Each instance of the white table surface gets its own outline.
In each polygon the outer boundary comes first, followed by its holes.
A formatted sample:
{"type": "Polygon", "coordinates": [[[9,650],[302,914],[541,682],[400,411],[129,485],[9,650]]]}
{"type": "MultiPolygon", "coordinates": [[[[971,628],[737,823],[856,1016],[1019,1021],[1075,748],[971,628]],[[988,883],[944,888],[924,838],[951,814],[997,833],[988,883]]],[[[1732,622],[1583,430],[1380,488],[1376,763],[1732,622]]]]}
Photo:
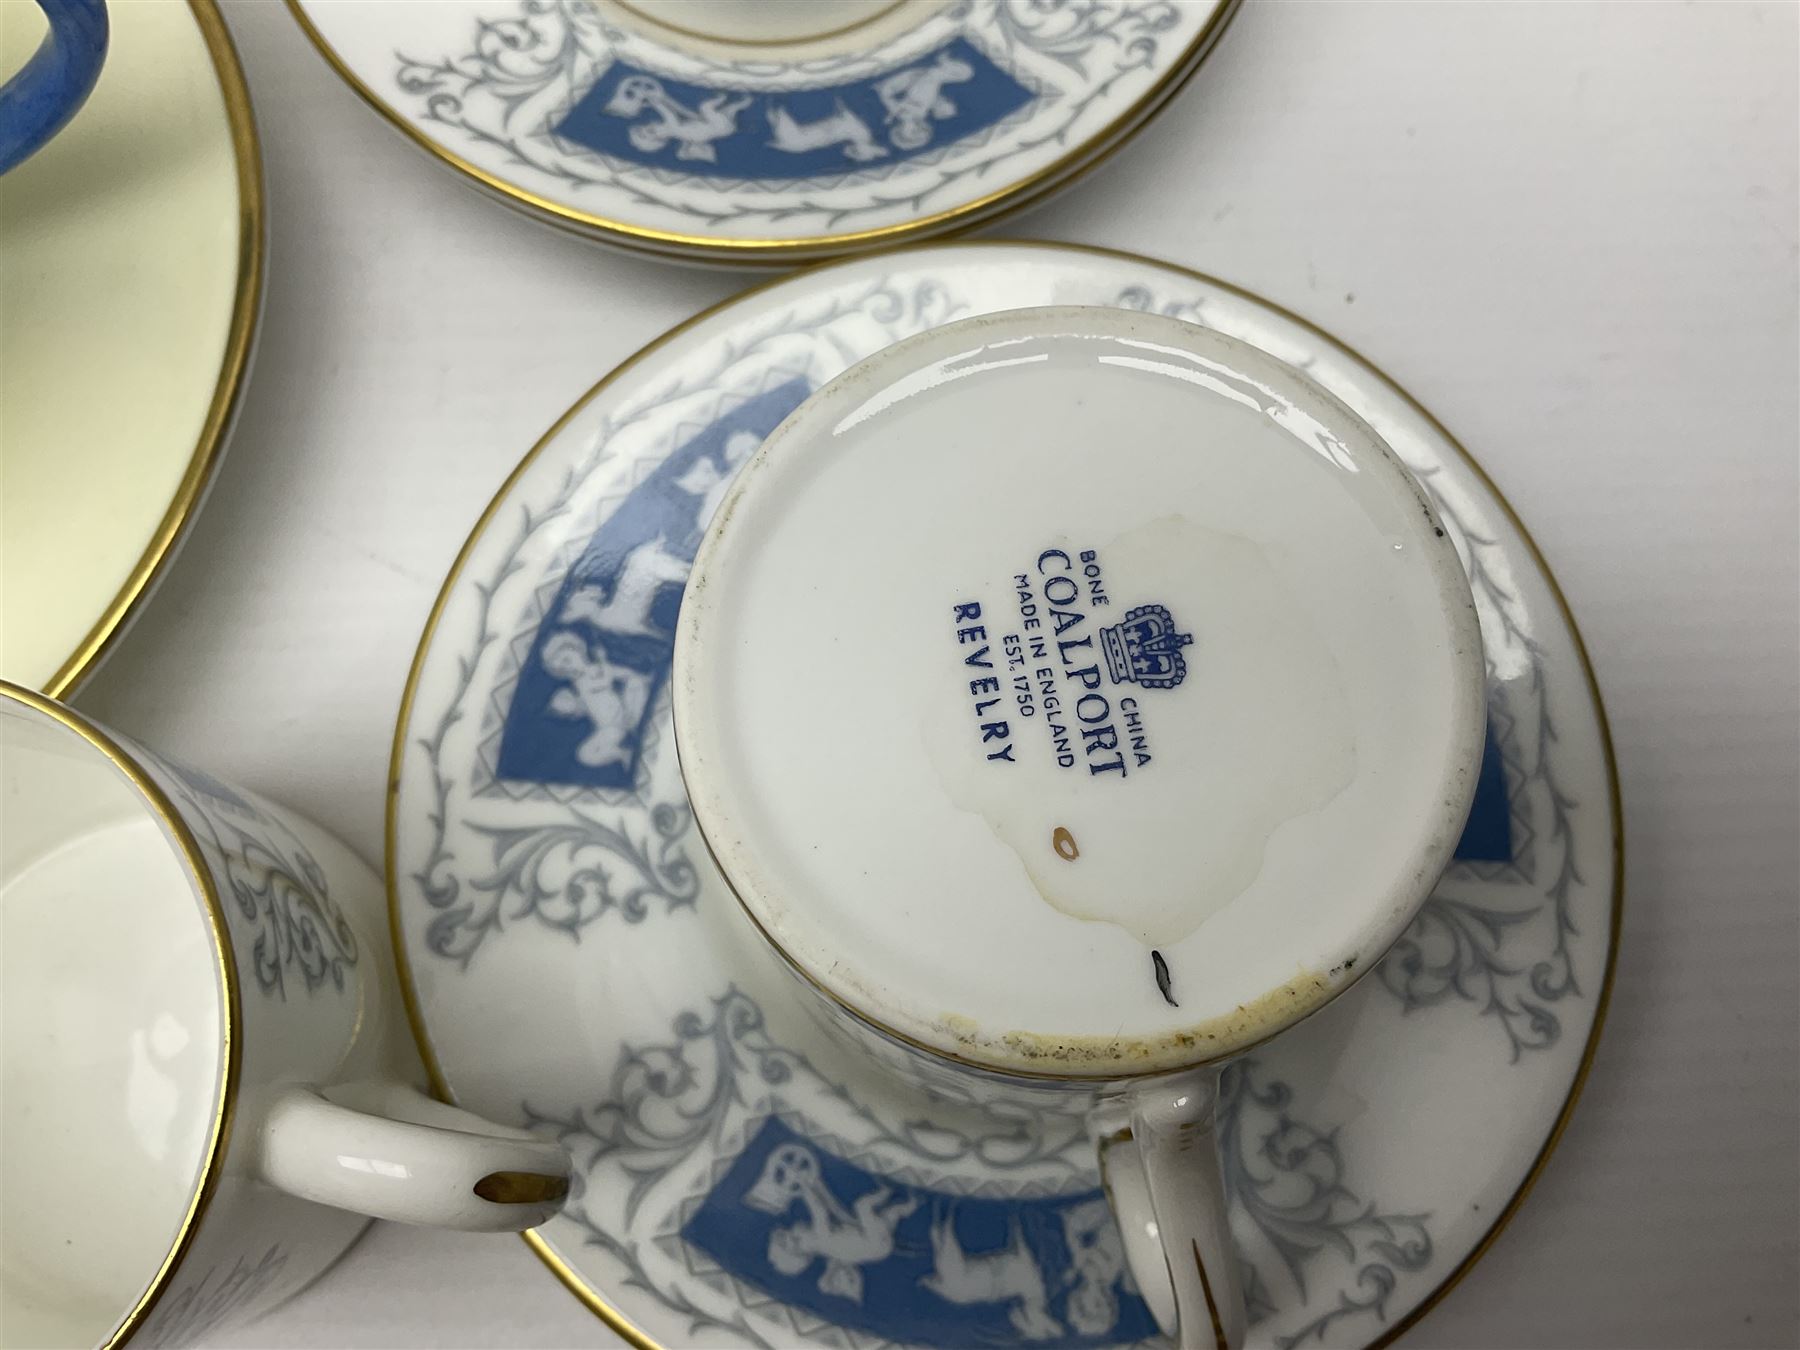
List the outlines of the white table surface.
{"type": "MultiPolygon", "coordinates": [[[[1553,562],[1591,645],[1617,734],[1629,839],[1626,929],[1611,1019],[1583,1101],[1528,1205],[1460,1287],[1406,1339],[1409,1346],[1792,1346],[1800,1342],[1800,999],[1800,680],[1796,335],[1796,9],[1788,5],[1251,3],[1192,88],[1112,166],[1008,230],[1140,250],[1215,272],[1315,319],[1370,355],[1446,421],[1495,475],[1553,562]]],[[[387,754],[401,686],[425,616],[451,559],[500,480],[551,421],[620,358],[745,279],[619,256],[538,227],[484,200],[402,142],[339,84],[277,3],[243,0],[229,7],[261,123],[272,211],[267,314],[241,423],[208,506],[149,611],[78,702],[107,723],[301,809],[378,861],[387,754]]],[[[452,1236],[380,1225],[320,1283],[230,1342],[242,1346],[616,1345],[515,1238],[452,1236]]]]}

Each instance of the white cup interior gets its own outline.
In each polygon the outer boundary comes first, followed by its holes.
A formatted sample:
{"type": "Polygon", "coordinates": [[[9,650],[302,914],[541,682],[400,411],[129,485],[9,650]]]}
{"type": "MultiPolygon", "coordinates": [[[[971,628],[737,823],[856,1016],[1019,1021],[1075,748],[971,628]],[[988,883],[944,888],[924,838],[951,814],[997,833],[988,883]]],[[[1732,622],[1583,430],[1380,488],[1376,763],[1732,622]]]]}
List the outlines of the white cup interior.
{"type": "Polygon", "coordinates": [[[90,1346],[105,1343],[157,1282],[193,1206],[223,1093],[224,983],[203,894],[153,804],[93,740],[36,706],[0,697],[0,1214],[0,1345],[14,1347],[90,1346]]]}

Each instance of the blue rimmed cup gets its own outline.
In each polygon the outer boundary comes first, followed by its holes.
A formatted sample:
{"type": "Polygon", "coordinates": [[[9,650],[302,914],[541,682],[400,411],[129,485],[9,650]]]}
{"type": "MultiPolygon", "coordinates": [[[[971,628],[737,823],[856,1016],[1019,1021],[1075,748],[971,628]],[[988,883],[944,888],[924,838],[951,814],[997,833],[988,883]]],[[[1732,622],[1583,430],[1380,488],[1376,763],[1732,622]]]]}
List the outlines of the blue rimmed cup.
{"type": "Polygon", "coordinates": [[[90,95],[99,77],[108,48],[109,28],[105,0],[37,0],[49,29],[29,61],[0,87],[0,173],[5,173],[35,154],[75,116],[90,95]]]}

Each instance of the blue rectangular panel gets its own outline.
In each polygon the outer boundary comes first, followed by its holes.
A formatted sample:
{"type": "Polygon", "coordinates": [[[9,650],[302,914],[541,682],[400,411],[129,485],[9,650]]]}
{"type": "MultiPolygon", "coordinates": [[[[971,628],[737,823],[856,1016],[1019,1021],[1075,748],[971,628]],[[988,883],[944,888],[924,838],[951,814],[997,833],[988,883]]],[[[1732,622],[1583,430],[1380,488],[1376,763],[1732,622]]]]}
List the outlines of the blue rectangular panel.
{"type": "Polygon", "coordinates": [[[1033,93],[962,38],[958,38],[901,67],[855,81],[810,89],[766,92],[706,88],[615,61],[552,130],[562,138],[611,157],[688,174],[739,180],[795,180],[882,168],[984,131],[1031,101],[1033,93]]]}
{"type": "Polygon", "coordinates": [[[1502,759],[1491,719],[1489,720],[1473,805],[1453,857],[1460,861],[1509,862],[1513,859],[1511,814],[1502,759]]]}
{"type": "Polygon", "coordinates": [[[682,1236],[742,1281],[833,1323],[903,1343],[938,1347],[1031,1346],[1059,1350],[1135,1343],[1157,1334],[1153,1319],[1126,1274],[1120,1236],[1101,1192],[1023,1199],[960,1196],[917,1187],[845,1161],[771,1117],[686,1223],[682,1236]]]}
{"type": "Polygon", "coordinates": [[[742,404],[677,448],[604,520],[556,593],[534,637],[506,712],[498,761],[498,776],[507,780],[616,789],[636,787],[646,736],[671,665],[681,594],[708,521],[736,471],[765,438],[811,391],[808,381],[794,378],[742,404]]]}

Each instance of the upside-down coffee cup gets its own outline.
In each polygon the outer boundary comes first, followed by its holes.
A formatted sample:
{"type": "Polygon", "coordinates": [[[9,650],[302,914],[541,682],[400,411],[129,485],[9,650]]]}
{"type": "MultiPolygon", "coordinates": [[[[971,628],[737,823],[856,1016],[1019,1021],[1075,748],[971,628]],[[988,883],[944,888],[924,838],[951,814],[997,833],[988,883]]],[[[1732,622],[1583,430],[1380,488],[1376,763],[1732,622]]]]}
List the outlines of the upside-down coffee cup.
{"type": "Polygon", "coordinates": [[[1222,1063],[1314,1012],[1368,971],[1404,929],[1450,859],[1473,796],[1484,732],[1483,655],[1467,578],[1425,492],[1370,428],[1302,374],[1243,342],[1162,316],[1073,306],[998,313],[930,331],[874,355],[810,397],[746,463],[701,546],[679,617],[673,699],[678,755],[700,828],[745,916],[835,1028],[927,1088],[955,1074],[965,1098],[1029,1088],[1069,1094],[1087,1117],[1134,1278],[1159,1323],[1184,1347],[1236,1348],[1247,1322],[1213,1126],[1222,1063]]]}
{"type": "Polygon", "coordinates": [[[375,1217],[472,1230],[524,1230],[553,1215],[568,1189],[568,1159],[558,1145],[430,1100],[411,1084],[423,1075],[403,1022],[382,925],[382,885],[365,864],[315,826],[248,792],[147,751],[54,701],[0,682],[0,1319],[0,1344],[8,1347],[179,1346],[269,1308],[316,1277],[375,1217]]]}

